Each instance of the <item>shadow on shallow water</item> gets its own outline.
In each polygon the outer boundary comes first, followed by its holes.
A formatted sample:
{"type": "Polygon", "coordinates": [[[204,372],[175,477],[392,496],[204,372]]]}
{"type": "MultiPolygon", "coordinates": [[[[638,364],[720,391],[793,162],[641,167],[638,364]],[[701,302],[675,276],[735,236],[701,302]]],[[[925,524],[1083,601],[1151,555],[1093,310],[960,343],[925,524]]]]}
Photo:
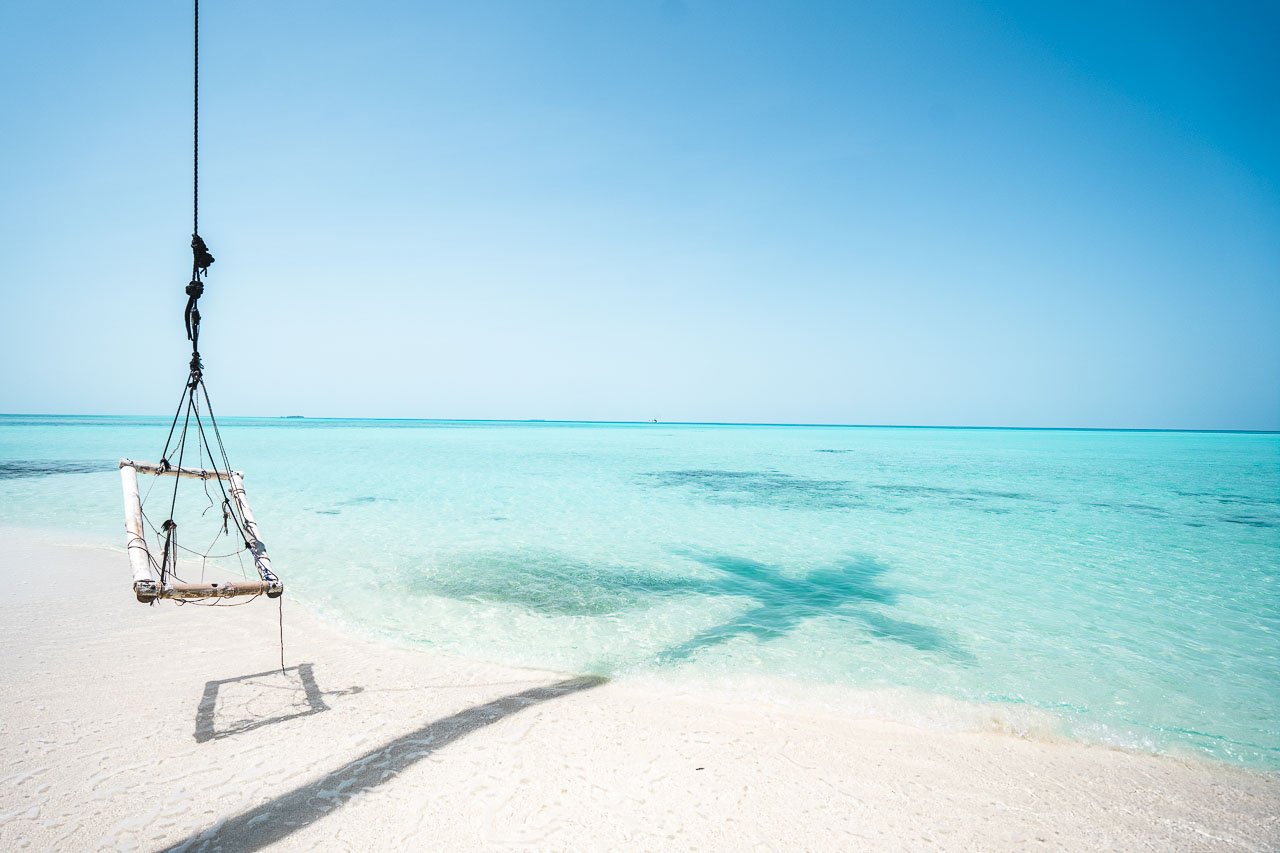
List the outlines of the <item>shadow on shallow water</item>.
{"type": "Polygon", "coordinates": [[[466,601],[514,605],[543,615],[607,617],[652,607],[669,598],[733,598],[751,602],[737,615],[657,654],[658,662],[676,662],[692,658],[703,650],[743,637],[763,642],[782,637],[813,618],[832,618],[861,627],[875,638],[904,644],[923,652],[945,654],[962,663],[971,660],[970,654],[935,627],[892,617],[883,611],[897,603],[901,593],[883,579],[890,567],[868,556],[858,556],[802,574],[738,556],[681,550],[675,553],[702,566],[698,575],[678,576],[569,559],[553,553],[526,554],[508,553],[473,557],[442,565],[430,574],[412,576],[407,582],[411,592],[466,601]]]}
{"type": "Polygon", "coordinates": [[[553,552],[505,552],[474,555],[441,564],[429,574],[413,574],[406,581],[413,594],[439,596],[456,600],[514,605],[539,613],[560,616],[606,617],[657,604],[663,597],[704,594],[707,588],[701,580],[578,560],[553,552]]]}
{"type": "Polygon", "coordinates": [[[684,642],[658,654],[659,661],[677,661],[693,657],[702,650],[743,636],[765,641],[781,637],[812,618],[831,617],[860,624],[875,637],[904,644],[919,651],[941,653],[963,660],[969,659],[968,653],[931,626],[890,617],[881,608],[895,604],[900,594],[882,579],[889,567],[865,554],[798,576],[753,560],[729,555],[689,552],[685,555],[720,573],[720,577],[709,581],[707,593],[753,599],[756,604],[725,623],[705,629],[684,642]]]}

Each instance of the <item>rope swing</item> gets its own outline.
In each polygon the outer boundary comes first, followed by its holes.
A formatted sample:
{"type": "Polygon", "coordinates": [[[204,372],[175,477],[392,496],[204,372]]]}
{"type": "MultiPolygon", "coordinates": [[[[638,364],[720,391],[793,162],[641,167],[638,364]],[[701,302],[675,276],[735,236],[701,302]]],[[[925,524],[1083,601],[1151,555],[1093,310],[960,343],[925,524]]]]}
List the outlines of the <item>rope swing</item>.
{"type": "Polygon", "coordinates": [[[204,280],[214,259],[199,232],[199,0],[194,0],[193,183],[192,273],[185,290],[184,328],[192,347],[187,377],[158,463],[138,462],[125,458],[120,463],[124,495],[128,548],[134,576],[134,591],[139,602],[152,603],[159,599],[172,599],[181,603],[204,600],[215,605],[222,599],[240,596],[279,598],[284,588],[273,570],[245,493],[242,473],[232,470],[210,401],[199,346],[201,319],[198,304],[204,293],[204,280]],[[208,504],[199,515],[207,520],[210,509],[216,509],[217,531],[204,552],[186,547],[179,542],[179,488],[183,479],[201,479],[208,504]],[[174,478],[166,519],[156,528],[143,508],[155,484],[154,480],[143,497],[139,492],[137,474],[174,478]],[[211,566],[234,557],[238,563],[240,579],[210,580],[205,577],[211,566]],[[199,557],[200,578],[179,575],[179,552],[199,557]],[[156,538],[154,551],[149,542],[144,523],[156,538]],[[196,467],[183,467],[190,457],[195,457],[196,467]],[[246,558],[250,560],[256,578],[249,575],[246,558]],[[218,486],[216,494],[210,490],[210,480],[218,486]],[[221,541],[233,538],[237,544],[221,541]]]}

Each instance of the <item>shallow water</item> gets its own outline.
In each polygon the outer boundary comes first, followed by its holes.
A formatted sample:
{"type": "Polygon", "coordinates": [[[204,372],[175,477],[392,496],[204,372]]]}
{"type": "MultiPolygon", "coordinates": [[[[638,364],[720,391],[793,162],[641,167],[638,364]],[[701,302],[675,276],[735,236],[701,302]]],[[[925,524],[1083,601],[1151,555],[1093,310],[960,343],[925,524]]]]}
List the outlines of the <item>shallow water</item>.
{"type": "MultiPolygon", "coordinates": [[[[572,671],[750,685],[829,696],[890,696],[874,712],[921,724],[972,706],[1051,715],[1061,734],[1154,750],[1191,750],[1251,766],[1280,767],[1280,436],[1255,434],[255,419],[230,419],[222,424],[232,461],[241,468],[277,567],[291,595],[364,630],[470,655],[572,671]]],[[[161,419],[0,417],[0,499],[6,524],[85,533],[124,550],[116,459],[157,456],[169,424],[161,419]]],[[[128,595],[129,570],[121,553],[121,592],[128,595]]]]}

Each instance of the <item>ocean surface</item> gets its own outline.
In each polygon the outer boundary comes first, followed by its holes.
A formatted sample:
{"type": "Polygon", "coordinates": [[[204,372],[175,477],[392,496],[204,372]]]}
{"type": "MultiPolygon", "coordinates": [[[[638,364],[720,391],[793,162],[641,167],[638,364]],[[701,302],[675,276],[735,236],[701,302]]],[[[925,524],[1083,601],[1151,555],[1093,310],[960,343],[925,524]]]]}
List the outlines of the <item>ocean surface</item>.
{"type": "MultiPolygon", "coordinates": [[[[967,429],[263,419],[225,419],[221,429],[234,465],[240,469],[287,595],[357,630],[496,661],[627,678],[703,683],[781,701],[802,696],[856,713],[945,728],[995,728],[1165,752],[1193,753],[1254,767],[1280,770],[1280,435],[967,429]]],[[[0,523],[90,538],[120,550],[120,595],[131,595],[116,461],[122,456],[156,461],[169,424],[162,418],[0,416],[0,523]]],[[[221,524],[199,495],[192,522],[180,519],[185,543],[198,542],[197,522],[221,524]]]]}

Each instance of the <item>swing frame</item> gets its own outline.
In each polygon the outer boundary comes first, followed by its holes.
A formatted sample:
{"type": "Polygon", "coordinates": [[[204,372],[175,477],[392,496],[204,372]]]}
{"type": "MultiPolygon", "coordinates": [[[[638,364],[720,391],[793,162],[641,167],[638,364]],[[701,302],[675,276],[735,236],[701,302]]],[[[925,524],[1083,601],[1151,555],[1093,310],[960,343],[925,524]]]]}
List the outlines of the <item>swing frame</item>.
{"type": "Polygon", "coordinates": [[[199,232],[199,0],[195,0],[193,30],[192,235],[190,245],[193,255],[192,276],[185,290],[184,326],[191,348],[188,377],[158,464],[123,458],[119,464],[123,491],[127,547],[133,578],[134,593],[139,602],[149,604],[161,599],[184,601],[265,595],[269,598],[280,598],[284,588],[274,571],[245,493],[242,473],[231,468],[203,379],[203,366],[199,352],[200,314],[197,304],[204,292],[204,277],[215,260],[199,232]],[[223,499],[223,532],[228,534],[228,523],[232,521],[252,557],[259,580],[187,583],[176,576],[177,556],[176,524],[171,517],[163,523],[164,549],[161,560],[157,560],[149,548],[143,524],[151,522],[144,516],[137,474],[175,477],[171,513],[176,505],[179,484],[176,478],[216,479],[223,499]],[[198,434],[197,451],[202,465],[205,452],[212,469],[181,467],[193,413],[198,434]],[[218,449],[217,455],[206,433],[198,394],[203,395],[204,406],[218,449]],[[172,442],[185,406],[186,413],[176,445],[172,442]],[[177,454],[177,466],[168,461],[171,445],[177,454]]]}
{"type": "Polygon", "coordinates": [[[135,596],[140,603],[151,603],[159,599],[190,600],[265,595],[269,598],[278,598],[284,591],[283,585],[273,572],[266,548],[259,535],[259,528],[248,502],[241,472],[198,469],[161,465],[124,458],[119,463],[123,491],[128,552],[132,570],[135,596]],[[160,579],[155,570],[157,562],[151,554],[144,531],[142,506],[137,477],[139,473],[158,476],[173,476],[205,480],[216,479],[228,482],[231,496],[240,512],[248,539],[247,545],[260,577],[259,581],[239,581],[196,583],[176,583],[160,579]]]}

